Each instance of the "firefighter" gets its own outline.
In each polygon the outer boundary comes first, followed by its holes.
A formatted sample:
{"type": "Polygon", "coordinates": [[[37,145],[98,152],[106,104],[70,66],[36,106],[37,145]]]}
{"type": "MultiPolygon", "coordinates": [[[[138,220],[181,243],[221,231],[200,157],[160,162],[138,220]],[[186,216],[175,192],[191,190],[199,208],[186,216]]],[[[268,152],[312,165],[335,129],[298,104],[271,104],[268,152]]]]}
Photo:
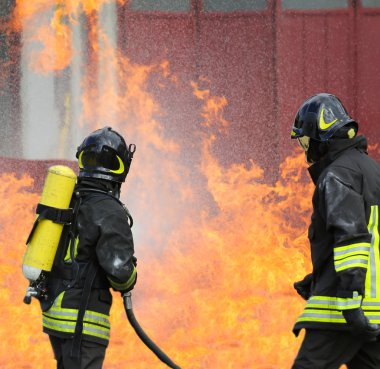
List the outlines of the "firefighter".
{"type": "Polygon", "coordinates": [[[79,173],[72,200],[73,218],[70,225],[65,225],[51,272],[48,277],[47,298],[41,300],[43,315],[43,331],[48,334],[59,369],[100,369],[102,365],[109,339],[110,331],[109,314],[112,302],[110,287],[117,291],[124,293],[134,288],[137,276],[133,239],[130,227],[132,218],[119,199],[121,185],[127,176],[135,148],[134,144],[127,146],[122,136],[110,128],[106,127],[89,134],[78,148],[76,155],[78,159],[79,173]]]}
{"type": "Polygon", "coordinates": [[[305,335],[292,369],[338,369],[345,363],[348,369],[380,369],[380,342],[378,338],[380,331],[380,265],[379,250],[380,165],[367,155],[367,142],[365,137],[357,135],[358,125],[348,114],[341,102],[335,95],[320,93],[307,99],[301,106],[296,115],[291,135],[291,139],[297,139],[306,155],[309,173],[315,185],[315,189],[312,200],[313,211],[308,232],[313,270],[303,281],[295,283],[296,290],[307,302],[303,312],[296,322],[293,330],[296,337],[302,328],[306,330],[305,335]]]}

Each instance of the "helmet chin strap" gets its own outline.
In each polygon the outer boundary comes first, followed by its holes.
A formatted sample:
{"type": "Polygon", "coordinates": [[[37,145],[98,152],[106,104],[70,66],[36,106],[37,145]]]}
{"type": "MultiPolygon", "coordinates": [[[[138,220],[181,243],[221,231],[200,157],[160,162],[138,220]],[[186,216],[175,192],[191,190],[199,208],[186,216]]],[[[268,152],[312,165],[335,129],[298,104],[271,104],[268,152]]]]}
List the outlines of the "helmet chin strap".
{"type": "Polygon", "coordinates": [[[114,192],[113,190],[113,194],[118,200],[120,197],[120,192],[121,184],[119,183],[115,183],[114,192]]]}
{"type": "Polygon", "coordinates": [[[103,180],[104,182],[102,183],[106,183],[108,189],[109,189],[113,196],[117,198],[118,200],[120,197],[120,192],[121,184],[117,182],[111,181],[103,180]]]}

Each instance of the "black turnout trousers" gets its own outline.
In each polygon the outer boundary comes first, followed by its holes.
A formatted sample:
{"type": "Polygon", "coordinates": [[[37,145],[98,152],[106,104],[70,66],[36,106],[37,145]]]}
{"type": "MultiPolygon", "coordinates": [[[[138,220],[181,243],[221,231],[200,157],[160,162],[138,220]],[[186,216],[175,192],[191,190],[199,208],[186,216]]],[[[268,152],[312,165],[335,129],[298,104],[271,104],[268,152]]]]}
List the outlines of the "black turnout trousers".
{"type": "Polygon", "coordinates": [[[321,330],[314,330],[310,329],[306,331],[304,339],[294,363],[291,369],[338,369],[344,364],[350,369],[380,369],[380,341],[368,342],[352,335],[348,332],[321,330]]]}
{"type": "Polygon", "coordinates": [[[49,335],[49,337],[54,353],[55,359],[57,362],[57,369],[101,369],[105,358],[106,346],[96,343],[82,340],[81,345],[81,355],[79,359],[75,359],[71,357],[72,339],[64,339],[49,335]]]}

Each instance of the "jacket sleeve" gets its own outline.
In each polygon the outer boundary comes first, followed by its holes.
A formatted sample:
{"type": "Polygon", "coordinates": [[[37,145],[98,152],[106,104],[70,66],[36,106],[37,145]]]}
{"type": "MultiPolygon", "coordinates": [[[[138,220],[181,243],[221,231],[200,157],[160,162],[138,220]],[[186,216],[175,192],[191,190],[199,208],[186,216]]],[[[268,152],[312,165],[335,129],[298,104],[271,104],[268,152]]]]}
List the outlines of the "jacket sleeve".
{"type": "Polygon", "coordinates": [[[132,234],[125,211],[116,203],[117,207],[113,207],[112,212],[106,212],[105,216],[101,218],[100,227],[100,236],[96,248],[96,252],[100,265],[105,272],[112,288],[118,291],[126,291],[131,290],[136,282],[137,276],[134,254],[134,247],[132,234]]]}
{"type": "Polygon", "coordinates": [[[338,280],[338,285],[337,296],[342,310],[356,308],[360,307],[365,291],[365,282],[367,267],[369,260],[371,236],[369,232],[366,217],[365,203],[361,191],[361,186],[362,180],[361,175],[343,167],[341,170],[326,175],[321,186],[323,194],[322,198],[327,231],[333,235],[333,247],[334,265],[338,280]]]}

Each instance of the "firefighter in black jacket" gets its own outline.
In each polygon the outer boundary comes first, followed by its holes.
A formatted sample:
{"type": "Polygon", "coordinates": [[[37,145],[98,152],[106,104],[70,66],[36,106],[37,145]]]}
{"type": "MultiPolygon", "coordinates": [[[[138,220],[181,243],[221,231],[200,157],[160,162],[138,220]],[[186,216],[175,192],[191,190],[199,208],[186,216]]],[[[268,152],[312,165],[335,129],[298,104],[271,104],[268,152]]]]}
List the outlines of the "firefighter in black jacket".
{"type": "Polygon", "coordinates": [[[349,115],[339,99],[333,95],[322,93],[311,97],[304,102],[296,115],[291,137],[298,140],[306,155],[307,160],[310,165],[309,172],[316,187],[312,200],[313,212],[308,234],[310,243],[313,272],[302,281],[295,283],[296,290],[307,300],[306,307],[294,326],[296,336],[302,328],[306,329],[305,337],[294,363],[292,369],[338,369],[345,363],[348,369],[380,369],[380,342],[378,338],[380,331],[380,270],[379,243],[380,165],[367,155],[367,144],[365,136],[357,136],[358,125],[349,115]]]}
{"type": "Polygon", "coordinates": [[[74,212],[74,218],[70,225],[65,226],[53,267],[48,280],[48,301],[41,301],[43,313],[43,329],[49,336],[53,349],[58,369],[98,369],[102,367],[110,332],[109,313],[112,302],[110,287],[123,293],[132,289],[135,285],[137,276],[133,240],[130,227],[132,219],[127,210],[119,200],[120,186],[124,182],[130,166],[134,150],[134,145],[127,146],[122,136],[107,126],[89,135],[78,148],[77,155],[80,170],[72,201],[74,212]]]}

